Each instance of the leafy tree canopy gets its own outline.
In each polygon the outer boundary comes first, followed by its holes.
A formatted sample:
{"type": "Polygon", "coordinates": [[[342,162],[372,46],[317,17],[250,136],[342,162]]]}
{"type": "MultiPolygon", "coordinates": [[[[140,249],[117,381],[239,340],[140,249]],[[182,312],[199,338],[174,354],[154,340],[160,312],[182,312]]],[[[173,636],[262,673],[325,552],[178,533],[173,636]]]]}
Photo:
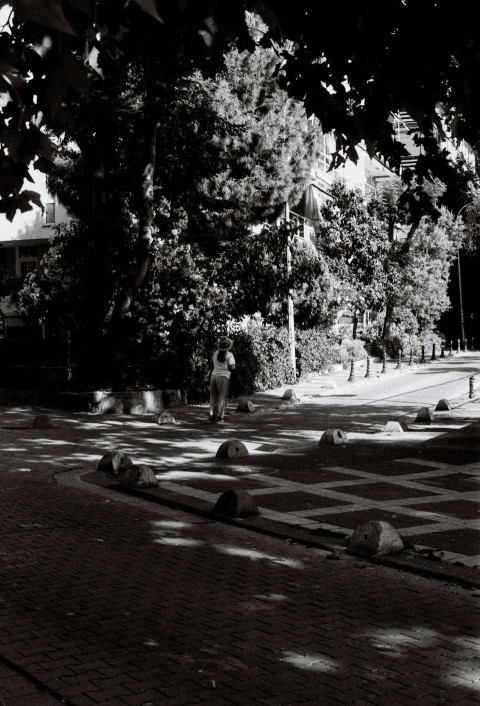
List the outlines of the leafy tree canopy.
{"type": "MultiPolygon", "coordinates": [[[[11,219],[18,208],[25,210],[36,197],[29,189],[22,189],[33,161],[39,167],[52,156],[52,144],[41,129],[63,131],[71,116],[71,107],[99,90],[106,90],[115,83],[115,64],[120,48],[135,57],[149,55],[166,62],[179,58],[205,70],[214,70],[229,43],[253,50],[257,43],[276,49],[278,78],[292,96],[304,102],[308,113],[317,115],[325,132],[334,131],[338,143],[333,165],[355,158],[357,145],[363,140],[370,154],[380,154],[396,169],[405,150],[396,139],[390,114],[406,110],[421,126],[416,142],[423,149],[415,170],[420,180],[435,175],[447,182],[454,168],[446,153],[440,151],[437,136],[447,127],[455,139],[466,139],[476,150],[480,139],[480,33],[480,9],[465,0],[456,3],[453,15],[449,0],[358,0],[324,4],[311,0],[289,3],[277,0],[133,0],[125,3],[101,0],[9,0],[15,11],[0,39],[0,57],[2,104],[0,141],[4,149],[1,156],[0,207],[11,219]],[[246,24],[245,10],[259,13],[268,27],[261,37],[253,38],[246,24]]],[[[407,169],[403,177],[408,181],[414,177],[407,169]]]]}

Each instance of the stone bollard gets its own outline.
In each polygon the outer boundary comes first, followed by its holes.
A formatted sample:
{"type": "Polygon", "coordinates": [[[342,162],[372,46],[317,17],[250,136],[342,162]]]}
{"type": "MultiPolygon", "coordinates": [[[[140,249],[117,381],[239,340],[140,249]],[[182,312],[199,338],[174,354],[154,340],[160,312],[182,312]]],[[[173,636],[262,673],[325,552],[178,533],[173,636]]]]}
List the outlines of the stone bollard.
{"type": "Polygon", "coordinates": [[[229,440],[222,443],[218,449],[215,457],[226,459],[245,456],[249,455],[248,449],[246,447],[241,441],[237,440],[229,440]]]}
{"type": "Polygon", "coordinates": [[[353,358],[352,357],[350,368],[350,375],[348,379],[348,382],[354,382],[356,381],[355,374],[355,362],[353,358]]]}
{"type": "Polygon", "coordinates": [[[432,361],[436,361],[436,345],[434,342],[432,345],[432,350],[431,359],[432,361]]]}
{"type": "Polygon", "coordinates": [[[453,345],[452,341],[450,341],[449,346],[449,357],[453,356],[453,345]]]}
{"type": "Polygon", "coordinates": [[[388,523],[383,521],[370,521],[363,525],[358,526],[348,541],[348,550],[352,553],[358,553],[372,556],[377,555],[383,555],[404,549],[404,543],[397,530],[388,523]]]}
{"type": "Polygon", "coordinates": [[[411,366],[413,365],[413,349],[411,346],[410,351],[409,357],[409,361],[408,365],[411,366]]]}
{"type": "Polygon", "coordinates": [[[112,451],[102,456],[97,466],[97,471],[106,473],[107,477],[118,478],[122,477],[126,470],[133,466],[133,462],[130,456],[120,451],[112,451]]]}
{"type": "Polygon", "coordinates": [[[34,418],[32,423],[32,427],[36,429],[54,429],[54,424],[50,416],[46,414],[40,414],[34,418]]]}
{"type": "Polygon", "coordinates": [[[465,339],[464,344],[464,352],[468,352],[468,348],[467,339],[465,339]]]}
{"type": "Polygon", "coordinates": [[[396,369],[402,369],[402,352],[400,349],[398,352],[398,363],[397,361],[396,369]]]}
{"type": "Polygon", "coordinates": [[[253,403],[249,400],[242,400],[238,403],[237,410],[239,412],[243,412],[252,413],[256,411],[256,407],[254,403],[253,403]]]}
{"type": "Polygon", "coordinates": [[[366,363],[366,371],[365,378],[369,378],[372,376],[371,369],[371,361],[370,356],[367,356],[366,363]]]}
{"type": "Polygon", "coordinates": [[[403,433],[405,430],[400,422],[396,421],[388,421],[383,430],[384,432],[389,434],[396,433],[403,433]]]}
{"type": "Polygon", "coordinates": [[[460,353],[461,351],[460,343],[460,339],[457,339],[457,353],[460,353]]]}
{"type": "Polygon", "coordinates": [[[435,408],[436,411],[446,411],[451,409],[451,405],[447,399],[443,399],[439,400],[435,408]]]}
{"type": "Polygon", "coordinates": [[[426,346],[422,345],[421,350],[421,354],[420,363],[426,363],[425,354],[425,347],[426,346]]]}
{"type": "Polygon", "coordinates": [[[175,424],[176,421],[174,416],[170,410],[162,410],[159,414],[154,416],[153,421],[159,425],[168,424],[175,424]]]}
{"type": "Polygon", "coordinates": [[[348,443],[348,438],[345,432],[340,429],[327,429],[322,435],[318,444],[322,446],[327,445],[342,445],[348,443]]]}
{"type": "Polygon", "coordinates": [[[469,379],[469,399],[473,399],[474,395],[474,388],[475,376],[471,376],[469,379]]]}
{"type": "Polygon", "coordinates": [[[120,481],[120,485],[127,488],[144,488],[155,487],[159,485],[159,482],[152,468],[145,464],[140,464],[138,465],[134,465],[127,469],[123,474],[120,481]]]}
{"type": "Polygon", "coordinates": [[[285,390],[284,395],[283,393],[282,400],[283,404],[288,405],[295,405],[300,403],[300,400],[297,395],[294,389],[292,388],[288,388],[290,389],[285,390]]]}
{"type": "Polygon", "coordinates": [[[428,407],[422,407],[418,412],[414,423],[424,423],[428,424],[432,423],[434,419],[434,415],[428,407]]]}
{"type": "Polygon", "coordinates": [[[220,496],[212,510],[212,513],[226,517],[233,518],[255,516],[259,515],[259,511],[257,505],[247,491],[241,490],[227,490],[220,496]]]}
{"type": "Polygon", "coordinates": [[[382,368],[381,372],[382,374],[387,372],[386,359],[386,355],[385,351],[383,351],[382,360],[382,368]]]}
{"type": "Polygon", "coordinates": [[[445,347],[443,341],[441,344],[441,349],[440,358],[445,358],[445,347]]]}

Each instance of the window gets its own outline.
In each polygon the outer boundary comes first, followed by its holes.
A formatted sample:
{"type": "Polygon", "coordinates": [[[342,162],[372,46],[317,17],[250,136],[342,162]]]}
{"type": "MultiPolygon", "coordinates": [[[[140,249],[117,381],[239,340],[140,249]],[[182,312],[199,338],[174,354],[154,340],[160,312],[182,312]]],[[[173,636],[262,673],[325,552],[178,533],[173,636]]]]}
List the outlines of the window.
{"type": "Polygon", "coordinates": [[[48,225],[54,224],[56,222],[55,217],[55,202],[50,202],[45,204],[45,224],[48,225]]]}
{"type": "Polygon", "coordinates": [[[20,275],[23,279],[29,272],[36,272],[37,268],[37,259],[33,260],[22,260],[20,263],[20,275]]]}

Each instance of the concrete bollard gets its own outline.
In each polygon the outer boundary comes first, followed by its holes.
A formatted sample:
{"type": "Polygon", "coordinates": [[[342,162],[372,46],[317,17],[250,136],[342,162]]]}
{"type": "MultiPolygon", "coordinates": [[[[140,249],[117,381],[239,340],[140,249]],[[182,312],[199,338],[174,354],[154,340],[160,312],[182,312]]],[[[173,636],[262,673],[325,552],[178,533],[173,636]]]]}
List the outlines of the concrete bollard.
{"type": "Polygon", "coordinates": [[[473,399],[474,395],[474,388],[475,376],[471,376],[469,379],[469,399],[473,399]]]}
{"type": "Polygon", "coordinates": [[[348,438],[346,434],[340,429],[327,429],[322,435],[319,442],[319,445],[339,445],[348,443],[348,438]]]}
{"type": "Polygon", "coordinates": [[[174,416],[170,410],[162,410],[159,414],[154,416],[154,420],[158,425],[169,424],[175,424],[176,421],[174,416]]]}
{"type": "Polygon", "coordinates": [[[352,382],[352,383],[356,381],[355,374],[355,362],[353,358],[352,357],[350,368],[350,375],[348,379],[348,382],[352,382]]]}
{"type": "Polygon", "coordinates": [[[422,345],[421,350],[421,356],[420,363],[426,363],[425,354],[425,347],[426,346],[422,345]]]}
{"type": "Polygon", "coordinates": [[[241,400],[238,405],[237,407],[237,411],[242,412],[252,413],[256,411],[256,406],[249,400],[241,400]]]}
{"type": "Polygon", "coordinates": [[[432,350],[431,359],[432,361],[436,361],[436,345],[434,342],[432,345],[432,350]]]}
{"type": "Polygon", "coordinates": [[[443,399],[439,400],[435,408],[436,411],[446,411],[451,409],[451,405],[447,399],[443,399]]]}
{"type": "Polygon", "coordinates": [[[413,349],[411,346],[410,351],[409,357],[409,361],[408,365],[410,366],[413,366],[413,349]]]}
{"type": "Polygon", "coordinates": [[[452,341],[450,341],[449,346],[449,357],[453,356],[453,345],[452,341]]]}
{"type": "Polygon", "coordinates": [[[441,349],[440,358],[445,358],[445,347],[443,341],[441,344],[441,349]]]}
{"type": "Polygon", "coordinates": [[[32,428],[37,429],[54,429],[54,424],[50,416],[46,414],[41,414],[36,416],[33,420],[32,424],[32,428]]]}
{"type": "Polygon", "coordinates": [[[246,447],[241,441],[237,440],[230,440],[223,442],[217,451],[216,456],[218,458],[226,459],[245,456],[249,455],[248,449],[246,447]]]}
{"type": "Polygon", "coordinates": [[[297,395],[294,389],[290,388],[286,390],[285,391],[283,395],[282,400],[283,404],[291,405],[295,405],[300,403],[300,400],[297,395]]]}
{"type": "Polygon", "coordinates": [[[260,514],[257,505],[247,491],[241,490],[227,490],[220,496],[212,510],[212,513],[230,518],[256,516],[260,514]]]}
{"type": "Polygon", "coordinates": [[[398,352],[398,363],[397,361],[396,369],[402,369],[402,352],[400,349],[398,352]]]}
{"type": "Polygon", "coordinates": [[[431,423],[434,419],[434,415],[428,407],[422,407],[418,412],[415,421],[417,423],[431,423]]]}
{"type": "Polygon", "coordinates": [[[127,488],[141,488],[158,487],[159,482],[154,473],[153,469],[149,466],[145,464],[133,465],[125,471],[121,478],[120,483],[123,486],[127,488]]]}
{"type": "Polygon", "coordinates": [[[124,474],[126,470],[133,466],[133,462],[129,455],[118,451],[112,451],[102,456],[97,467],[97,471],[105,473],[108,477],[119,478],[124,474]]]}
{"type": "Polygon", "coordinates": [[[400,422],[396,421],[388,421],[384,428],[384,432],[389,434],[394,433],[402,433],[405,431],[403,427],[400,422]]]}
{"type": "Polygon", "coordinates": [[[457,353],[460,353],[461,352],[460,343],[460,339],[457,339],[457,353]]]}
{"type": "Polygon", "coordinates": [[[387,352],[383,351],[382,360],[382,368],[381,373],[383,374],[387,372],[386,359],[386,353],[387,352]]]}
{"type": "Polygon", "coordinates": [[[383,555],[404,549],[404,544],[397,530],[388,523],[383,521],[370,521],[363,525],[358,526],[353,534],[348,541],[348,548],[355,553],[370,555],[383,555]]]}
{"type": "Polygon", "coordinates": [[[366,371],[365,378],[370,378],[372,377],[371,368],[371,361],[370,356],[367,356],[366,363],[366,371]]]}

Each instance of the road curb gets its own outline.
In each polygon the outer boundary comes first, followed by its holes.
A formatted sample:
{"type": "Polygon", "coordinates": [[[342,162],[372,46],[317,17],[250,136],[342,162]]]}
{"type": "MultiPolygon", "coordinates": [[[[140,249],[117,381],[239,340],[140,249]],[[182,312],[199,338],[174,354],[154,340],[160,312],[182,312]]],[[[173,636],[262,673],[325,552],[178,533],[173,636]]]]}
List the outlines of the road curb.
{"type": "Polygon", "coordinates": [[[312,531],[294,525],[288,526],[260,515],[249,518],[229,518],[212,513],[212,504],[198,498],[189,498],[188,502],[180,495],[158,487],[148,489],[128,488],[112,482],[94,471],[86,471],[78,477],[81,482],[103,488],[127,497],[134,497],[171,508],[194,514],[212,520],[289,542],[295,543],[329,552],[335,560],[345,555],[376,564],[452,583],[466,587],[480,590],[480,572],[476,569],[462,565],[448,564],[432,553],[429,558],[417,553],[410,547],[392,554],[371,556],[347,550],[346,534],[339,530],[338,537],[333,537],[335,533],[320,529],[312,531]],[[88,480],[81,477],[88,474],[88,480]],[[314,536],[313,532],[320,533],[314,536]]]}

